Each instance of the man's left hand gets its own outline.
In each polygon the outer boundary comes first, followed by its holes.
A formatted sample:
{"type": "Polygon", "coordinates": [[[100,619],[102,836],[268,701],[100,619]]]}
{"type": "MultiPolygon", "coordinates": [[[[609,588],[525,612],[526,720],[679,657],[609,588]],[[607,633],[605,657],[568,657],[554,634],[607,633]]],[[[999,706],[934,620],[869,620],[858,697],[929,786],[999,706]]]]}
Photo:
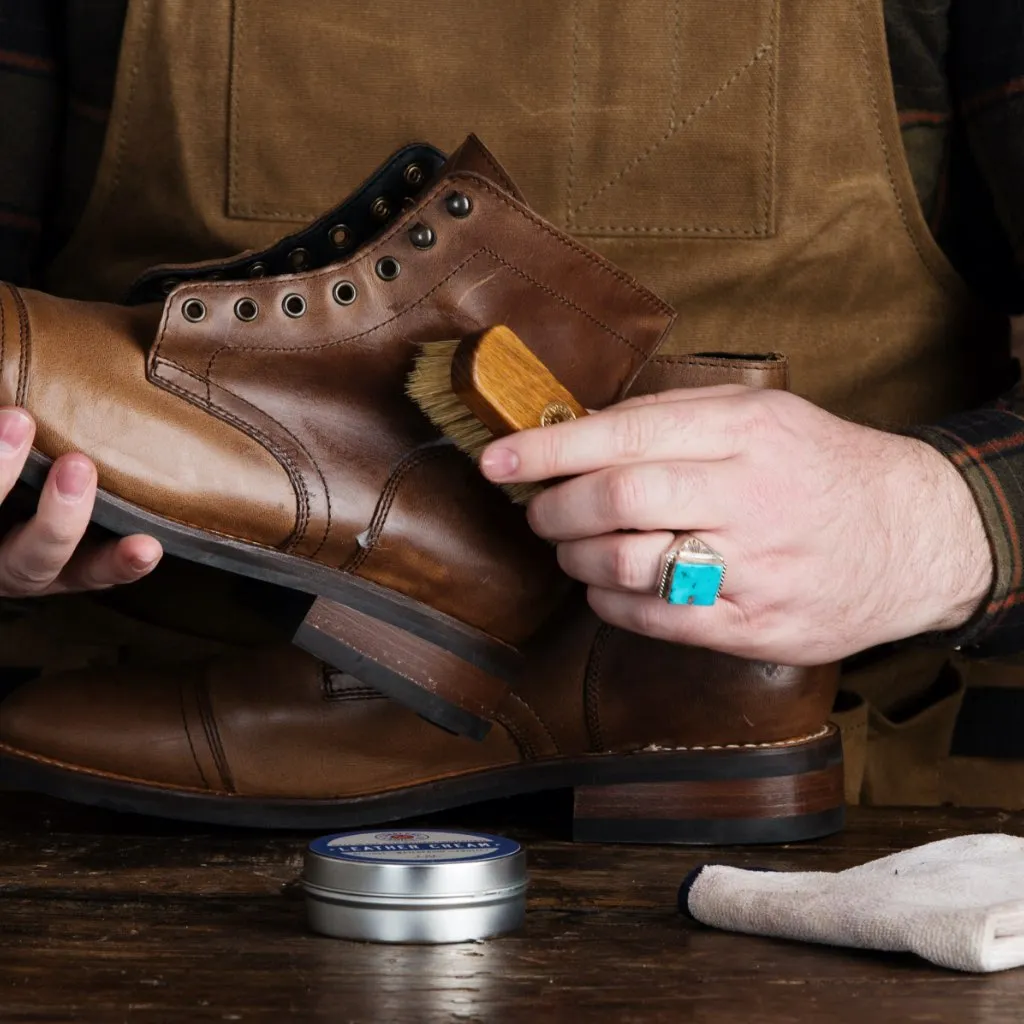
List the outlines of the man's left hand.
{"type": "Polygon", "coordinates": [[[881,643],[931,631],[954,629],[968,620],[990,590],[993,570],[990,549],[976,503],[964,479],[942,455],[923,442],[844,421],[789,393],[725,386],[674,391],[633,399],[581,420],[517,434],[491,444],[481,459],[481,468],[492,481],[503,483],[568,479],[549,487],[529,505],[529,522],[538,535],[557,543],[559,562],[567,573],[588,585],[590,605],[605,621],[639,633],[793,666],[826,663],[881,643]],[[724,556],[727,566],[720,598],[710,607],[671,606],[656,595],[662,556],[681,532],[692,533],[724,556]]]}

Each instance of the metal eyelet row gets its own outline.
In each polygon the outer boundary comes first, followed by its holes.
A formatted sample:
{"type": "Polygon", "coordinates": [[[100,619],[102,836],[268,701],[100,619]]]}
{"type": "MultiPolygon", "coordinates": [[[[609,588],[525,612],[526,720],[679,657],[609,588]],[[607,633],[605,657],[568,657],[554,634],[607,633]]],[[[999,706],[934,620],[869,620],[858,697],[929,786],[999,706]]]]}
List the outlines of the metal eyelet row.
{"type": "MultiPolygon", "coordinates": [[[[346,306],[353,304],[358,296],[358,289],[353,282],[345,280],[337,283],[332,290],[332,296],[337,305],[346,306]]],[[[181,306],[183,318],[191,323],[200,323],[207,317],[207,305],[199,298],[189,298],[181,306]]],[[[260,311],[259,304],[249,296],[238,299],[234,306],[234,314],[240,321],[248,323],[256,320],[260,311]]],[[[306,314],[308,306],[305,298],[297,293],[289,293],[282,301],[282,310],[289,318],[298,319],[306,314]]],[[[393,261],[397,267],[397,261],[393,261]]]]}

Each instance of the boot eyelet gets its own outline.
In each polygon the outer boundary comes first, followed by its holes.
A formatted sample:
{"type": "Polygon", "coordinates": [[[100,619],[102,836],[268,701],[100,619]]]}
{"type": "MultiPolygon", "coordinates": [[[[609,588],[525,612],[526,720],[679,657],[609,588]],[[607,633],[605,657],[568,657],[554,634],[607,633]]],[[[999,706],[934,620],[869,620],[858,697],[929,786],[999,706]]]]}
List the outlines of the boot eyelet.
{"type": "Polygon", "coordinates": [[[347,306],[352,304],[356,300],[358,293],[356,286],[350,281],[340,281],[334,287],[332,293],[335,302],[342,306],[347,306]]]}
{"type": "Polygon", "coordinates": [[[378,220],[383,221],[387,219],[391,213],[391,205],[385,197],[379,196],[372,203],[370,209],[371,214],[378,220]]]}
{"type": "Polygon", "coordinates": [[[419,187],[423,184],[425,177],[425,173],[421,165],[417,163],[411,163],[404,169],[403,176],[406,183],[415,188],[419,187]]]}
{"type": "Polygon", "coordinates": [[[347,247],[351,239],[351,230],[347,225],[341,224],[337,224],[330,229],[329,234],[330,241],[336,248],[341,249],[347,247]]]}
{"type": "Polygon", "coordinates": [[[288,263],[294,271],[301,271],[308,266],[310,258],[310,254],[308,250],[299,246],[288,254],[288,263]]]}
{"type": "Polygon", "coordinates": [[[386,256],[378,260],[375,268],[377,275],[381,280],[388,281],[393,281],[399,276],[401,269],[399,262],[394,257],[386,256]]]}
{"type": "Polygon", "coordinates": [[[302,317],[305,313],[307,308],[306,300],[300,295],[296,293],[292,293],[285,296],[282,303],[282,307],[285,314],[289,317],[295,319],[302,317]]]}
{"type": "Polygon", "coordinates": [[[268,268],[266,264],[262,262],[255,262],[249,267],[248,274],[250,278],[258,278],[266,276],[268,272],[268,268]]]}
{"type": "Polygon", "coordinates": [[[257,318],[259,311],[259,307],[256,301],[250,298],[246,297],[237,301],[234,307],[235,316],[241,321],[246,322],[252,322],[257,318]]]}
{"type": "Polygon", "coordinates": [[[181,283],[180,279],[171,277],[164,280],[161,285],[161,290],[164,295],[168,295],[181,283]]]}
{"type": "Polygon", "coordinates": [[[426,250],[432,248],[436,241],[436,236],[434,231],[428,226],[421,223],[416,223],[409,231],[409,237],[412,245],[419,250],[426,250]]]}
{"type": "Polygon", "coordinates": [[[446,197],[445,202],[446,209],[451,216],[460,219],[467,217],[472,212],[473,204],[471,198],[466,194],[459,192],[453,192],[446,197]]]}
{"type": "Polygon", "coordinates": [[[194,298],[190,298],[183,303],[182,308],[182,315],[189,323],[198,323],[205,319],[207,312],[206,306],[201,300],[194,298]]]}

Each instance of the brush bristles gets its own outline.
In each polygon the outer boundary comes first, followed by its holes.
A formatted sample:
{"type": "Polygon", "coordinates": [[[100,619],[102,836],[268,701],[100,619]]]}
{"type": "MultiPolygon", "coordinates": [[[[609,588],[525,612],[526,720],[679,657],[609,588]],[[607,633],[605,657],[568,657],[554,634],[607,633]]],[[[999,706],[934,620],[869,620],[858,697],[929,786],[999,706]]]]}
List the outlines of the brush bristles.
{"type": "MultiPolygon", "coordinates": [[[[406,384],[406,392],[436,427],[460,449],[477,462],[484,448],[494,439],[494,435],[473,415],[452,390],[451,377],[452,361],[459,344],[458,340],[425,343],[406,384]]],[[[519,504],[526,504],[542,489],[537,483],[500,485],[512,500],[519,504]]]]}

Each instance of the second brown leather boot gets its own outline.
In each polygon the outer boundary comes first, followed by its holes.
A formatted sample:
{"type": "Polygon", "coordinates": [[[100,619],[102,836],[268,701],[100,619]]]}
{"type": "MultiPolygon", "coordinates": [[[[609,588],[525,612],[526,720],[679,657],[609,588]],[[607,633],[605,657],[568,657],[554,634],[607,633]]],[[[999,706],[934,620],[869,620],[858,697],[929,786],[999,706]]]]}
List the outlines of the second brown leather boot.
{"type": "Polygon", "coordinates": [[[335,829],[367,826],[497,797],[569,787],[575,791],[574,832],[578,839],[615,842],[735,843],[788,842],[825,835],[842,827],[844,800],[841,741],[827,719],[837,687],[835,668],[794,669],[648,640],[600,624],[579,598],[526,647],[528,670],[493,714],[493,727],[480,743],[445,732],[351,676],[335,671],[292,647],[253,652],[189,666],[91,670],[44,678],[23,687],[0,705],[0,780],[4,785],[120,810],[206,822],[267,828],[335,829]]]}

